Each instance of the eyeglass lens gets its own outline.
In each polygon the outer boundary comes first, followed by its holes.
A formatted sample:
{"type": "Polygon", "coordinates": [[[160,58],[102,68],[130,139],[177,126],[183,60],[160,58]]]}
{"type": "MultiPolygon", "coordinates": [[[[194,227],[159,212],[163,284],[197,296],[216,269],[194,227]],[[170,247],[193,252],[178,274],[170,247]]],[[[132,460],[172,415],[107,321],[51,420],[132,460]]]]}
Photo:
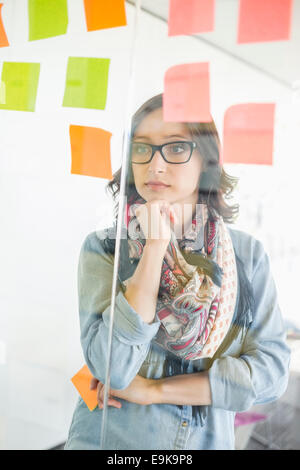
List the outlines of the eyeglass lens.
{"type": "MultiPolygon", "coordinates": [[[[191,148],[189,143],[181,142],[179,143],[170,143],[163,146],[161,150],[164,156],[168,162],[173,163],[182,163],[188,160],[190,156],[191,152],[191,148]]],[[[150,160],[152,153],[152,147],[148,144],[133,142],[131,148],[131,159],[133,163],[144,163],[150,160]]]]}

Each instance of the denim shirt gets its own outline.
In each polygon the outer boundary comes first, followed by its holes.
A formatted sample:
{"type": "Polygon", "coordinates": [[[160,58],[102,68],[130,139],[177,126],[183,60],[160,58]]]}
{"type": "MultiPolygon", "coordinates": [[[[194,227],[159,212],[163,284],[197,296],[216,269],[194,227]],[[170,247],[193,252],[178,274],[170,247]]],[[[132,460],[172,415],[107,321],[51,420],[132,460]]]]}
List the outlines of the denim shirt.
{"type": "MultiPolygon", "coordinates": [[[[235,449],[234,420],[236,412],[243,412],[255,405],[275,401],[285,392],[288,382],[290,354],[274,281],[270,269],[269,259],[261,242],[245,232],[228,227],[236,257],[241,261],[245,274],[254,294],[253,312],[248,312],[248,322],[246,330],[238,323],[240,303],[236,302],[236,309],[230,329],[213,358],[205,358],[192,361],[176,359],[177,368],[171,375],[193,373],[207,370],[210,384],[212,403],[204,408],[188,405],[161,404],[141,405],[117,398],[122,404],[120,410],[109,405],[107,416],[105,450],[172,450],[235,449]],[[194,412],[196,408],[200,411],[200,421],[194,412]]],[[[78,269],[78,288],[81,343],[86,364],[94,376],[105,383],[114,256],[104,249],[103,240],[107,233],[106,229],[91,233],[85,238],[80,253],[78,269]]],[[[111,389],[125,389],[138,374],[146,378],[158,379],[166,376],[166,363],[170,354],[153,341],[160,325],[157,316],[152,324],[147,324],[126,300],[120,283],[118,281],[114,318],[110,380],[111,389]]],[[[79,396],[73,415],[65,450],[99,450],[103,410],[97,407],[91,412],[79,396]]],[[[238,297],[241,293],[241,284],[239,283],[238,297]]]]}

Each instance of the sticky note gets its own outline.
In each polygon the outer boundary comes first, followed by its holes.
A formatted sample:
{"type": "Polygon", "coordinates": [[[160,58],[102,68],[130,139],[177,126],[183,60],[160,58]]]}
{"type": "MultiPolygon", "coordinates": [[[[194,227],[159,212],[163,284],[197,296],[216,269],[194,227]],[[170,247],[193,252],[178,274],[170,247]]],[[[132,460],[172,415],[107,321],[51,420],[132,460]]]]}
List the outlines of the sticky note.
{"type": "Polygon", "coordinates": [[[5,82],[0,81],[0,104],[5,104],[6,102],[6,89],[5,82]]]}
{"type": "Polygon", "coordinates": [[[213,31],[214,27],[215,0],[170,0],[169,3],[168,30],[168,36],[183,35],[188,35],[206,32],[213,31]]]}
{"type": "Polygon", "coordinates": [[[69,130],[70,134],[71,150],[72,159],[71,172],[72,174],[76,174],[112,179],[112,175],[110,151],[110,141],[112,134],[109,132],[99,128],[71,125],[69,130]]]}
{"type": "Polygon", "coordinates": [[[210,112],[210,96],[209,73],[209,63],[192,63],[177,65],[169,68],[165,74],[164,81],[163,110],[163,116],[165,121],[178,122],[209,122],[212,120],[210,112]]]}
{"type": "Polygon", "coordinates": [[[84,0],[85,15],[87,28],[88,31],[100,30],[102,29],[118,27],[127,25],[125,6],[125,0],[84,0]]]}
{"type": "Polygon", "coordinates": [[[288,40],[290,37],[292,10],[292,6],[293,0],[240,0],[239,8],[238,31],[237,43],[241,43],[264,42],[269,41],[288,40]]]}
{"type": "Polygon", "coordinates": [[[2,9],[3,5],[4,4],[0,3],[0,47],[5,47],[9,46],[9,44],[5,30],[2,18],[2,9]]]}
{"type": "Polygon", "coordinates": [[[0,104],[0,109],[22,111],[35,111],[35,107],[38,85],[40,70],[40,63],[30,63],[8,62],[4,62],[2,67],[1,88],[5,90],[5,103],[0,104]]]}
{"type": "Polygon", "coordinates": [[[90,390],[90,382],[93,377],[88,368],[86,364],[70,379],[90,411],[92,411],[96,408],[97,404],[97,389],[90,390]]]}
{"type": "Polygon", "coordinates": [[[68,13],[67,0],[28,0],[29,35],[29,41],[32,41],[66,34],[68,23],[68,13]]]}
{"type": "Polygon", "coordinates": [[[223,136],[223,153],[222,157],[223,163],[236,163],[272,165],[273,161],[273,143],[274,125],[275,103],[247,103],[232,106],[226,110],[224,117],[223,136]]]}
{"type": "Polygon", "coordinates": [[[106,105],[109,67],[110,63],[110,59],[102,58],[90,58],[70,57],[68,61],[67,70],[66,83],[63,101],[63,106],[68,107],[74,107],[94,109],[104,110],[106,105]]]}

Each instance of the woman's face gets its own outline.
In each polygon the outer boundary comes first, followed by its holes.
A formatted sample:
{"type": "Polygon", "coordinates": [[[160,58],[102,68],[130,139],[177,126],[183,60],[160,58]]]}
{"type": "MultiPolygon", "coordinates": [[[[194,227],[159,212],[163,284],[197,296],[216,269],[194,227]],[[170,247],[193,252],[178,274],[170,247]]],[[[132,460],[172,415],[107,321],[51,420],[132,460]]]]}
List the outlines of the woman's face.
{"type": "MultiPolygon", "coordinates": [[[[165,161],[157,149],[150,163],[142,164],[136,164],[132,163],[132,167],[136,189],[140,196],[147,201],[158,199],[164,199],[173,204],[175,203],[186,204],[190,203],[194,205],[198,199],[198,184],[201,172],[202,163],[202,159],[197,148],[195,148],[190,159],[187,163],[179,164],[173,164],[165,161]],[[150,181],[162,182],[167,185],[163,187],[151,186],[147,184],[150,181]]],[[[186,127],[183,123],[169,122],[163,122],[162,108],[159,108],[146,116],[139,125],[136,130],[133,141],[160,145],[168,142],[183,141],[192,141],[191,135],[186,127]]]]}

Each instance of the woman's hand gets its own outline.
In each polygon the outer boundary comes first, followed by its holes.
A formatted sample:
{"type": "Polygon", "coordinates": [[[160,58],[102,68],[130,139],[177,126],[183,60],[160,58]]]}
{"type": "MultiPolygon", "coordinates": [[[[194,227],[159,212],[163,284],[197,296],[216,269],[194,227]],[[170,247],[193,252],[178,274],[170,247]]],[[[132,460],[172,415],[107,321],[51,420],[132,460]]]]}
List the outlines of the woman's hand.
{"type": "Polygon", "coordinates": [[[135,213],[139,222],[146,240],[147,245],[154,245],[158,247],[161,247],[166,250],[170,241],[171,233],[170,221],[174,224],[176,215],[170,203],[165,200],[152,200],[140,205],[136,208],[135,213]]]}
{"type": "MultiPolygon", "coordinates": [[[[120,398],[130,402],[135,403],[142,405],[147,405],[151,404],[155,402],[156,381],[151,379],[147,379],[140,376],[139,374],[135,377],[127,388],[123,390],[118,390],[110,389],[108,397],[108,405],[113,406],[117,408],[121,408],[123,404],[112,397],[120,398]]],[[[103,408],[104,394],[104,389],[105,385],[93,377],[90,383],[90,389],[93,389],[97,388],[97,396],[98,406],[101,410],[103,408]]]]}
{"type": "MultiPolygon", "coordinates": [[[[98,407],[101,408],[103,407],[103,394],[104,384],[94,377],[92,377],[90,384],[90,389],[93,390],[97,388],[97,397],[98,407]]],[[[113,406],[117,408],[121,408],[121,406],[122,406],[120,402],[112,398],[111,392],[108,397],[108,406],[113,406]]],[[[109,391],[112,392],[112,390],[109,391]]]]}

